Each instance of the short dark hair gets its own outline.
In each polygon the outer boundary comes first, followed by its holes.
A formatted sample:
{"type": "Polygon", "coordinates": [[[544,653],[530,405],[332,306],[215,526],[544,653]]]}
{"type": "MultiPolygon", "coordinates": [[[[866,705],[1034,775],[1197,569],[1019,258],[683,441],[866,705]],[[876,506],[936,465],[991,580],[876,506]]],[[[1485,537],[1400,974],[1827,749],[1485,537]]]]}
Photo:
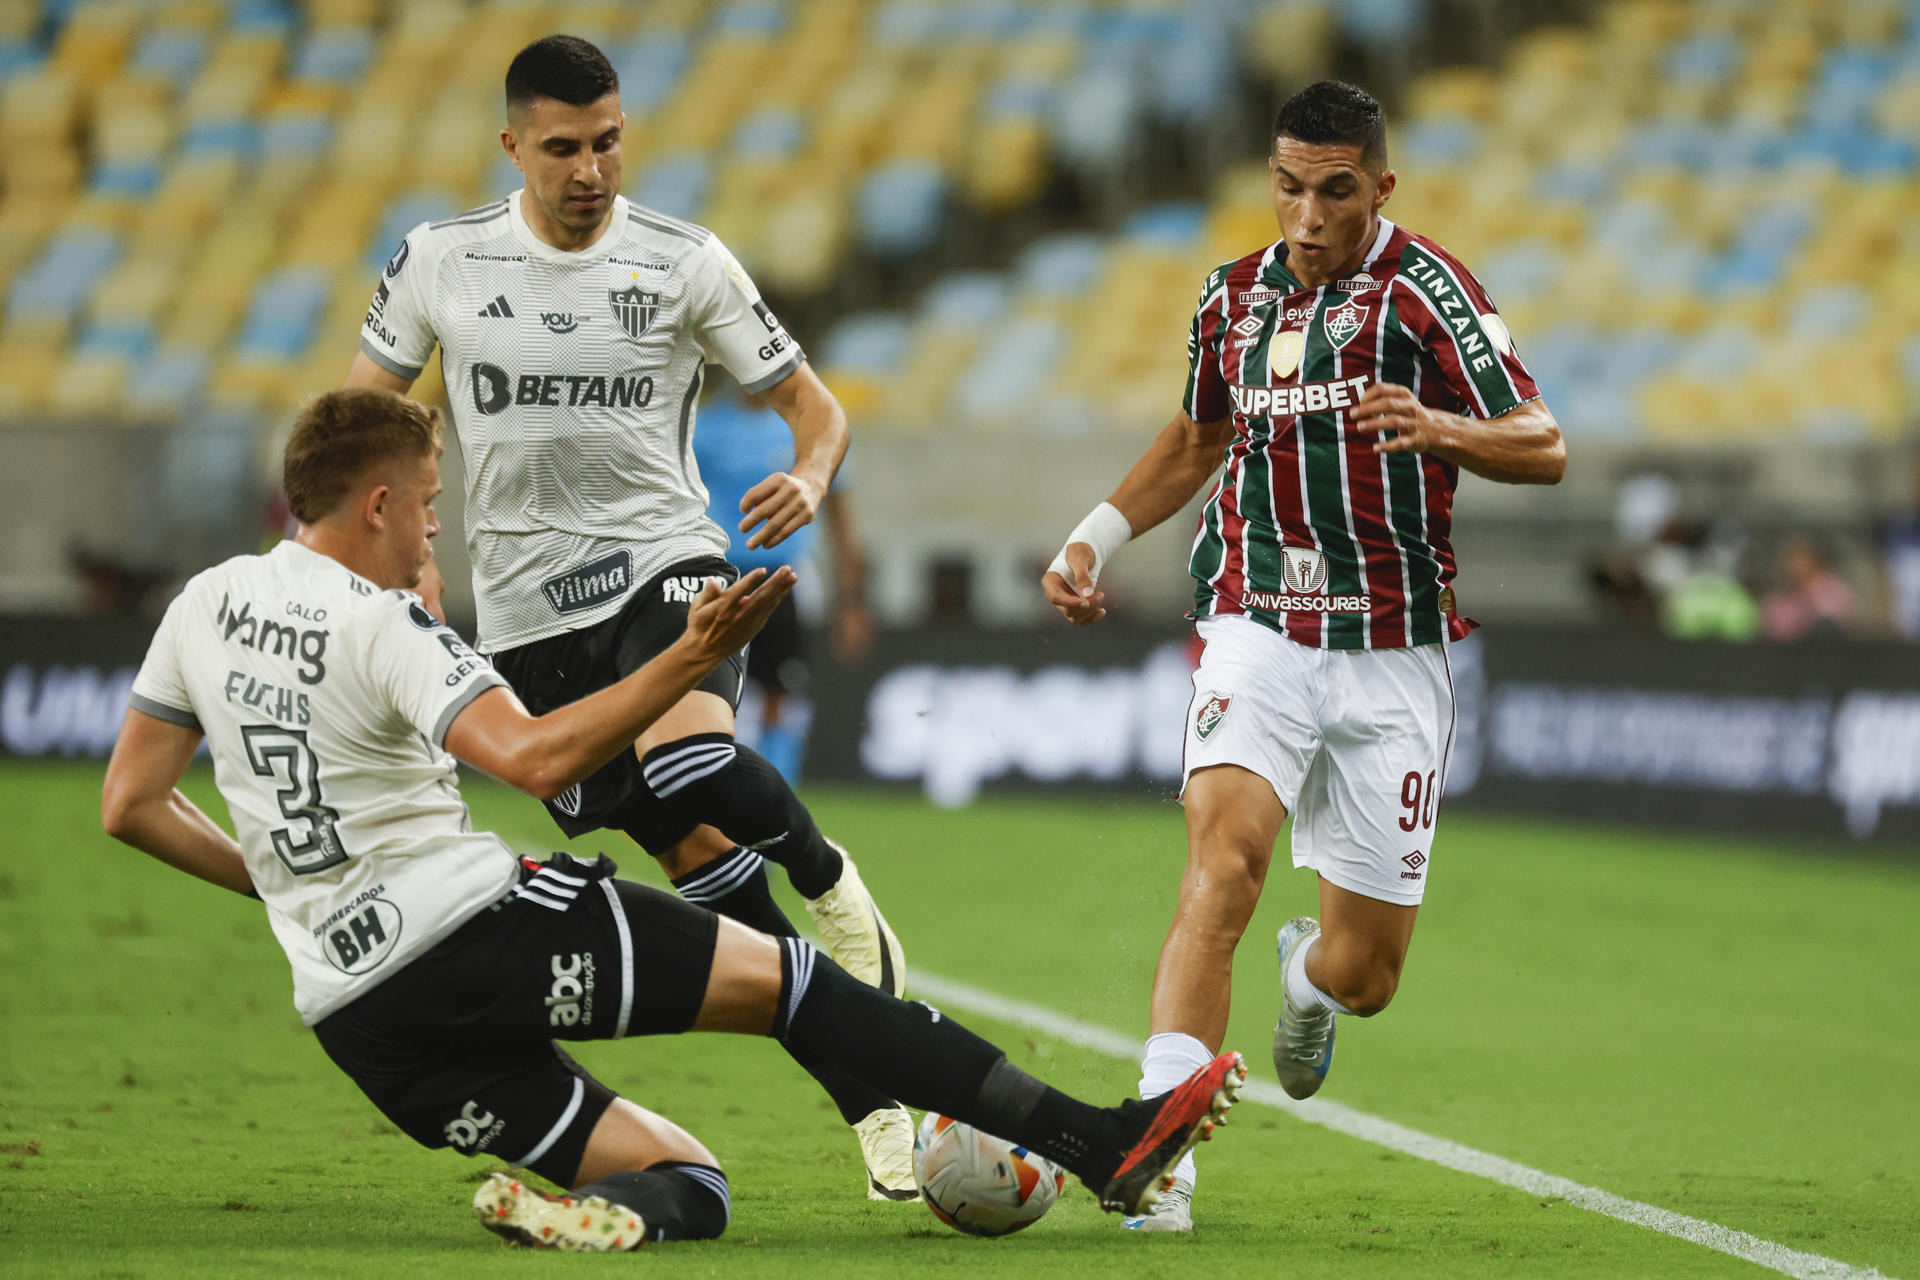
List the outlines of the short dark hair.
{"type": "Polygon", "coordinates": [[[1284,136],[1307,144],[1358,145],[1361,149],[1363,163],[1377,170],[1384,170],[1388,161],[1385,117],[1379,102],[1362,89],[1338,80],[1321,80],[1297,92],[1282,105],[1274,120],[1271,143],[1284,136]]]}
{"type": "Polygon", "coordinates": [[[441,454],[443,446],[439,412],[390,390],[367,386],[332,391],[314,398],[297,413],[284,455],[282,483],[292,515],[303,524],[312,524],[332,514],[371,465],[392,459],[416,460],[441,454]]]}
{"type": "Polygon", "coordinates": [[[571,35],[557,34],[541,38],[522,49],[510,63],[505,79],[505,98],[509,112],[527,107],[536,98],[547,97],[575,107],[587,106],[619,88],[618,74],[600,49],[588,41],[571,35]]]}

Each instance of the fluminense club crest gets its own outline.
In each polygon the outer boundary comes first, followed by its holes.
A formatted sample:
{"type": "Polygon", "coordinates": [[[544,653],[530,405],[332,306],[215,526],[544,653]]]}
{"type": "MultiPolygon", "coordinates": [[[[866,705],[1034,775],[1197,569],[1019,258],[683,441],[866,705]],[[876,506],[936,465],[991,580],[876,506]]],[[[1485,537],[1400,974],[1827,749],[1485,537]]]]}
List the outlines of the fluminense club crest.
{"type": "Polygon", "coordinates": [[[1325,590],[1328,574],[1328,568],[1324,553],[1314,548],[1286,546],[1282,548],[1283,563],[1282,568],[1284,582],[1288,589],[1297,594],[1315,594],[1325,590]]]}
{"type": "Polygon", "coordinates": [[[1365,322],[1365,308],[1356,301],[1351,300],[1325,313],[1324,326],[1327,337],[1337,349],[1343,347],[1360,331],[1365,322]]]}
{"type": "Polygon", "coordinates": [[[1229,695],[1214,692],[1209,693],[1197,712],[1194,724],[1194,731],[1197,738],[1204,742],[1214,732],[1228,710],[1231,700],[1229,695]]]}
{"type": "Polygon", "coordinates": [[[644,291],[636,284],[625,289],[608,291],[613,312],[623,331],[631,338],[638,339],[649,329],[659,308],[661,296],[658,292],[644,291]]]}

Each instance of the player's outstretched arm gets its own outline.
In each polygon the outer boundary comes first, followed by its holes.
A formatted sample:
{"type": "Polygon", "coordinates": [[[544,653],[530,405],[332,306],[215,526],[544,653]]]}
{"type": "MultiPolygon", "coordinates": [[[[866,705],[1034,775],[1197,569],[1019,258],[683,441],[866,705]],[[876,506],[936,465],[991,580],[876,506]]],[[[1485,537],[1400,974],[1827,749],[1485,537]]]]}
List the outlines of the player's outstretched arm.
{"type": "Polygon", "coordinates": [[[242,895],[255,896],[238,843],[176,788],[201,741],[201,732],[130,708],[110,759],[102,794],[102,823],[108,834],[176,868],[242,895]]]}
{"type": "Polygon", "coordinates": [[[531,715],[512,691],[501,685],[477,697],[449,724],[442,743],[456,758],[542,800],[554,798],[632,746],[640,734],[700,683],[720,662],[747,645],[797,579],[792,569],[784,566],[771,572],[754,570],[725,591],[711,578],[690,609],[686,630],[667,650],[612,686],[538,718],[531,715]]]}
{"type": "Polygon", "coordinates": [[[1234,433],[1231,418],[1198,424],[1182,410],[1148,447],[1107,502],[1081,523],[1041,580],[1046,600],[1075,625],[1089,625],[1105,617],[1105,596],[1095,588],[1107,555],[1126,541],[1160,524],[1183,508],[1222,464],[1223,451],[1234,433]]]}
{"type": "Polygon", "coordinates": [[[409,391],[415,380],[398,375],[376,363],[362,351],[355,356],[343,386],[348,388],[361,387],[377,387],[404,394],[409,391]]]}
{"type": "Polygon", "coordinates": [[[845,454],[851,434],[843,408],[806,362],[790,375],[752,399],[780,413],[794,435],[796,463],[790,472],[776,472],[747,491],[741,501],[740,533],[752,532],[746,544],[751,548],[773,547],[815,518],[845,454]]]}
{"type": "Polygon", "coordinates": [[[1500,415],[1483,420],[1455,415],[1423,405],[1407,387],[1379,382],[1367,390],[1348,418],[1357,430],[1377,432],[1376,453],[1430,453],[1486,479],[1508,484],[1556,484],[1564,475],[1567,455],[1559,426],[1541,398],[1532,399],[1500,415]]]}

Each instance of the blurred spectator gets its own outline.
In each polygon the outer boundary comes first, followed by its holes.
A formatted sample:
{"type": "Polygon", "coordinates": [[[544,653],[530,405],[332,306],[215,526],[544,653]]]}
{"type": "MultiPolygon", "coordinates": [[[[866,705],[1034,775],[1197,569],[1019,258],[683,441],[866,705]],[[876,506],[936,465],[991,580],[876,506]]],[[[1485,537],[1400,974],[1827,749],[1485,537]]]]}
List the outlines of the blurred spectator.
{"type": "Polygon", "coordinates": [[[814,521],[772,548],[748,548],[739,528],[742,495],[772,474],[790,469],[795,459],[792,432],[779,415],[727,395],[702,406],[693,444],[701,479],[709,491],[709,515],[729,536],[728,560],[743,572],[787,564],[801,570],[800,588],[782,603],[748,651],[747,689],[735,723],[739,739],[761,752],[792,784],[799,784],[811,711],[807,654],[795,597],[805,591],[818,601],[810,565],[816,530],[824,526],[833,559],[832,595],[827,602],[831,652],[837,661],[850,665],[863,659],[872,645],[873,624],[865,596],[866,561],[855,535],[847,489],[848,469],[844,464],[814,521]]]}
{"type": "Polygon", "coordinates": [[[1590,581],[1611,612],[1630,623],[1658,627],[1677,639],[1753,640],[1759,629],[1759,608],[1736,574],[1747,541],[1739,527],[1725,522],[1709,525],[1683,517],[1679,510],[1679,490],[1671,478],[1656,472],[1632,476],[1622,484],[1615,512],[1616,546],[1590,570],[1590,581]]]}
{"type": "Polygon", "coordinates": [[[1767,640],[1790,642],[1811,636],[1841,634],[1853,629],[1856,619],[1855,595],[1836,572],[1830,555],[1822,545],[1806,535],[1794,535],[1781,548],[1776,565],[1777,586],[1767,593],[1762,605],[1762,627],[1767,640]]]}
{"type": "Polygon", "coordinates": [[[1910,504],[1882,527],[1878,541],[1887,614],[1895,633],[1905,640],[1920,640],[1920,453],[1916,453],[1913,465],[1913,488],[1910,504]]]}

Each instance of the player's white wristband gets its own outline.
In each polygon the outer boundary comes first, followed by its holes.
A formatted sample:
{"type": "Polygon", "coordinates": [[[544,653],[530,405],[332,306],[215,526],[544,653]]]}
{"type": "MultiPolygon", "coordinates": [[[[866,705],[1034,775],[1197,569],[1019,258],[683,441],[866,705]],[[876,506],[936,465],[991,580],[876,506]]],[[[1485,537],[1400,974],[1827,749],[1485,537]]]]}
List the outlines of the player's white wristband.
{"type": "Polygon", "coordinates": [[[1109,503],[1103,502],[1089,513],[1069,535],[1061,550],[1049,566],[1049,571],[1058,573],[1071,589],[1077,585],[1066,559],[1066,548],[1077,542],[1084,542],[1092,548],[1094,555],[1089,577],[1096,583],[1107,559],[1134,536],[1131,525],[1120,511],[1109,503]]]}

